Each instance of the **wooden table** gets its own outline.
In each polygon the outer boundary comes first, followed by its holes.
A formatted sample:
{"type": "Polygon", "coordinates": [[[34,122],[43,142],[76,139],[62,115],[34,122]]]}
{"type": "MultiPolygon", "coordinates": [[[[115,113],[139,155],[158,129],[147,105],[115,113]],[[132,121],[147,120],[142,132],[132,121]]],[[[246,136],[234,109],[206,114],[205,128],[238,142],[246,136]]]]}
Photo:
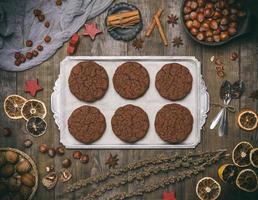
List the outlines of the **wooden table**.
{"type": "MultiPolygon", "coordinates": [[[[142,50],[135,50],[131,43],[118,42],[112,39],[107,32],[104,25],[104,20],[106,16],[106,12],[93,20],[98,23],[100,29],[104,30],[104,34],[99,35],[93,43],[88,37],[82,37],[77,51],[76,55],[95,56],[117,56],[121,55],[136,56],[152,55],[159,56],[170,56],[174,55],[195,56],[202,62],[202,73],[210,94],[211,102],[216,103],[221,103],[219,96],[219,88],[223,80],[227,79],[232,82],[240,79],[244,81],[246,85],[246,91],[240,100],[233,100],[231,105],[235,107],[237,112],[242,108],[251,108],[257,110],[258,106],[257,101],[253,101],[248,97],[251,91],[258,89],[258,74],[256,44],[257,46],[257,34],[252,34],[220,47],[212,48],[201,46],[194,42],[185,34],[180,21],[174,28],[166,23],[167,17],[171,13],[179,15],[181,1],[173,0],[152,1],[144,0],[139,1],[135,0],[130,0],[129,3],[133,3],[141,10],[145,26],[150,23],[152,16],[159,7],[166,8],[161,18],[169,40],[169,47],[164,47],[161,41],[158,31],[156,29],[150,38],[144,38],[144,31],[138,36],[144,39],[144,46],[142,50]],[[226,77],[224,79],[220,78],[216,75],[215,66],[210,60],[211,56],[220,57],[225,64],[226,77]],[[173,47],[171,42],[175,36],[181,36],[185,45],[178,47],[173,47]],[[230,55],[236,51],[239,55],[239,59],[235,61],[230,61],[230,55]]],[[[15,73],[0,71],[0,100],[1,104],[0,121],[1,125],[13,128],[13,135],[9,138],[5,138],[0,135],[0,146],[17,148],[26,152],[36,161],[40,174],[40,179],[45,173],[45,167],[49,165],[54,165],[57,170],[61,168],[61,162],[63,157],[57,156],[53,159],[38,152],[38,146],[43,143],[56,147],[59,145],[59,132],[53,118],[50,108],[50,96],[59,73],[59,64],[67,55],[66,51],[67,43],[58,50],[54,56],[39,66],[27,71],[15,73]],[[30,94],[24,93],[24,83],[26,80],[38,78],[40,83],[44,88],[43,92],[38,93],[37,98],[45,102],[47,106],[48,112],[46,119],[48,126],[47,132],[44,136],[37,138],[32,138],[25,130],[25,121],[21,120],[16,121],[8,119],[3,110],[3,102],[6,96],[12,94],[18,94],[27,98],[31,98],[30,94]],[[22,142],[27,138],[32,139],[34,144],[30,149],[25,149],[22,142]]],[[[229,134],[221,138],[218,137],[217,130],[209,130],[209,125],[220,108],[211,107],[205,127],[206,131],[203,131],[201,142],[195,150],[84,150],[83,152],[89,154],[90,158],[89,164],[84,165],[74,160],[72,164],[73,182],[82,178],[90,176],[94,163],[98,163],[96,167],[101,172],[108,170],[107,166],[104,164],[110,153],[119,155],[119,166],[124,165],[131,161],[153,156],[160,153],[168,153],[173,154],[176,152],[185,153],[191,151],[211,151],[219,149],[227,149],[229,154],[236,144],[243,140],[251,142],[254,146],[258,146],[258,130],[254,133],[248,133],[240,130],[236,124],[236,114],[229,112],[229,134]]],[[[197,199],[195,191],[195,185],[200,178],[206,176],[211,176],[218,180],[217,170],[219,165],[214,165],[201,174],[176,185],[172,185],[165,189],[162,189],[150,194],[144,195],[144,197],[134,199],[157,200],[162,199],[162,191],[175,191],[179,200],[192,200],[197,199]]],[[[73,195],[60,198],[59,196],[67,185],[59,183],[54,190],[48,191],[40,184],[38,191],[35,198],[39,200],[54,199],[77,199],[82,194],[86,194],[89,190],[80,191],[73,195]]],[[[258,194],[248,195],[220,182],[222,186],[222,191],[221,200],[234,200],[239,199],[243,200],[258,199],[258,194]]],[[[106,197],[121,191],[131,191],[137,189],[142,183],[138,183],[123,187],[106,195],[106,197]]],[[[165,174],[149,178],[144,183],[154,181],[165,174]]],[[[71,157],[73,151],[67,150],[64,157],[71,157]]],[[[231,159],[222,161],[228,163],[232,162],[231,159]]]]}

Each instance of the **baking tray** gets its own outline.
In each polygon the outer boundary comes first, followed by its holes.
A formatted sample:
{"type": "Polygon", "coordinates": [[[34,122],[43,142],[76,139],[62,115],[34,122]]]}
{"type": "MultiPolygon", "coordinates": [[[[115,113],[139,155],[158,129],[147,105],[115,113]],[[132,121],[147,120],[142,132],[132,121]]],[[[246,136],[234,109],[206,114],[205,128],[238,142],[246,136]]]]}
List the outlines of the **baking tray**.
{"type": "Polygon", "coordinates": [[[51,96],[51,108],[54,115],[55,122],[60,130],[60,141],[66,148],[91,149],[154,149],[191,148],[195,148],[201,139],[201,130],[206,120],[209,109],[209,95],[201,74],[201,64],[195,57],[183,56],[152,56],[130,57],[126,56],[94,57],[81,56],[77,57],[66,57],[60,64],[60,74],[55,84],[53,92],[51,96]],[[89,60],[96,62],[105,68],[109,77],[109,87],[107,92],[103,98],[93,103],[86,103],[77,99],[69,90],[68,81],[71,70],[77,63],[89,60]],[[187,107],[191,112],[194,118],[193,130],[186,140],[179,144],[169,144],[160,139],[158,135],[156,134],[154,124],[156,112],[165,105],[171,103],[178,103],[187,107]],[[103,136],[97,141],[88,145],[82,143],[73,138],[70,134],[68,130],[67,120],[74,109],[86,104],[98,107],[104,115],[106,119],[107,128],[103,136]],[[148,132],[144,138],[134,144],[129,144],[122,141],[116,137],[112,130],[111,123],[111,119],[114,113],[117,108],[127,104],[132,104],[139,106],[145,110],[149,117],[150,125],[148,132]],[[181,64],[187,67],[190,71],[193,77],[193,86],[189,95],[182,100],[173,102],[165,99],[160,96],[155,87],[155,78],[156,74],[161,68],[165,64],[174,62],[181,64]],[[144,96],[135,100],[125,100],[116,93],[112,83],[112,77],[117,67],[121,64],[128,61],[135,61],[140,63],[148,70],[150,77],[150,86],[144,96]]]}

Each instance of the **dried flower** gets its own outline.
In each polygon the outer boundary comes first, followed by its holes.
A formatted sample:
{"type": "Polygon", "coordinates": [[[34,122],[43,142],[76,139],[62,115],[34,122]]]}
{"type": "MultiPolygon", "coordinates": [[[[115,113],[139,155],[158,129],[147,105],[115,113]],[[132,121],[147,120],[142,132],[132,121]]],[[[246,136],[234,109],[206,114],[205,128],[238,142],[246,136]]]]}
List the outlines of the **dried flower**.
{"type": "Polygon", "coordinates": [[[141,39],[135,39],[132,44],[133,46],[134,48],[135,46],[135,49],[139,50],[143,48],[143,43],[145,42],[141,39]]]}
{"type": "Polygon", "coordinates": [[[175,24],[176,26],[178,23],[178,17],[176,15],[172,14],[169,16],[168,15],[167,23],[172,25],[173,28],[175,24]]]}
{"type": "Polygon", "coordinates": [[[178,37],[174,37],[172,43],[173,43],[173,47],[178,47],[182,45],[183,45],[183,41],[181,37],[180,36],[178,37]]]}

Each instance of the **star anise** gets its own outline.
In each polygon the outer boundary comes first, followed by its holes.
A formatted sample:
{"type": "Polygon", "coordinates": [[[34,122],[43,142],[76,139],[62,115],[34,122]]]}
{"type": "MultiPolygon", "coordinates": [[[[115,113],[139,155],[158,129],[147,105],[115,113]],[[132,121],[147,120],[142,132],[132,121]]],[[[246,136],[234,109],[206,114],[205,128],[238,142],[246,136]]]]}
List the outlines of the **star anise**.
{"type": "Polygon", "coordinates": [[[174,37],[172,43],[173,43],[173,47],[176,47],[174,46],[179,47],[181,45],[183,45],[183,42],[181,37],[180,36],[178,37],[174,37]]]}
{"type": "Polygon", "coordinates": [[[134,48],[135,46],[135,49],[139,50],[143,48],[143,43],[145,42],[141,39],[135,39],[132,44],[133,46],[134,48]]]}
{"type": "Polygon", "coordinates": [[[117,154],[113,156],[110,152],[110,155],[108,159],[106,160],[105,164],[108,165],[109,169],[112,168],[114,169],[118,163],[119,159],[117,154]]]}
{"type": "Polygon", "coordinates": [[[178,17],[175,15],[171,14],[170,16],[168,15],[167,23],[172,25],[173,28],[175,24],[176,26],[178,24],[177,20],[178,22],[178,17]]]}
{"type": "Polygon", "coordinates": [[[253,91],[250,95],[249,98],[252,98],[254,102],[255,99],[258,100],[258,90],[253,91]]]}

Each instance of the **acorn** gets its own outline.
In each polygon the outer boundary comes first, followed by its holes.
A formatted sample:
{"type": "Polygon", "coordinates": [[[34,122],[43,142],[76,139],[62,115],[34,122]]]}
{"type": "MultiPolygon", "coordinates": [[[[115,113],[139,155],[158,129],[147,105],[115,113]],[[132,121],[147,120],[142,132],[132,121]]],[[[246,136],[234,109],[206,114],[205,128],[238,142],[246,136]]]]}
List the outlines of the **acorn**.
{"type": "Polygon", "coordinates": [[[31,169],[31,164],[26,160],[24,160],[20,162],[16,165],[16,172],[20,173],[18,174],[23,174],[28,173],[31,169]]]}
{"type": "Polygon", "coordinates": [[[5,155],[6,161],[12,164],[16,164],[18,162],[19,158],[18,154],[15,152],[8,150],[10,151],[6,151],[5,155]]]}
{"type": "Polygon", "coordinates": [[[5,178],[11,177],[14,173],[15,172],[14,167],[12,164],[7,164],[3,166],[2,166],[0,170],[0,175],[5,178]]]}
{"type": "Polygon", "coordinates": [[[23,184],[28,187],[32,188],[35,184],[35,176],[34,176],[30,173],[25,173],[27,174],[23,174],[21,177],[21,180],[22,184],[23,184]]]}

